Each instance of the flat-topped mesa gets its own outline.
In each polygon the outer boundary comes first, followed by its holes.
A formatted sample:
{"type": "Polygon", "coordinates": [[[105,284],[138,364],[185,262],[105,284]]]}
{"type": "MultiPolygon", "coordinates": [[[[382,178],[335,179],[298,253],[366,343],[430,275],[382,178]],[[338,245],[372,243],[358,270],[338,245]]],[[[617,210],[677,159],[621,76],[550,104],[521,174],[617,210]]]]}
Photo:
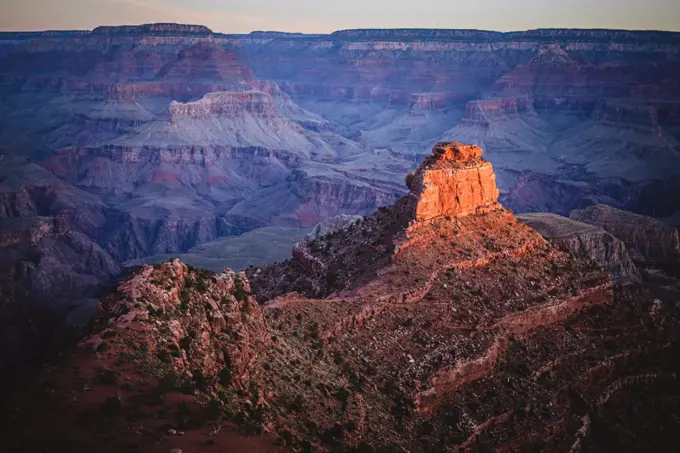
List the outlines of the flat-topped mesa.
{"type": "Polygon", "coordinates": [[[459,217],[487,212],[500,207],[498,202],[499,192],[495,182],[496,177],[491,164],[481,157],[482,149],[475,145],[467,145],[456,142],[440,142],[434,146],[433,150],[416,172],[409,175],[406,182],[410,190],[410,195],[415,202],[415,220],[420,222],[443,216],[459,217]]]}
{"type": "Polygon", "coordinates": [[[195,34],[208,35],[213,33],[211,29],[202,25],[197,25],[170,23],[154,23],[150,24],[115,26],[100,26],[91,31],[93,35],[129,35],[152,34],[195,34]]]}

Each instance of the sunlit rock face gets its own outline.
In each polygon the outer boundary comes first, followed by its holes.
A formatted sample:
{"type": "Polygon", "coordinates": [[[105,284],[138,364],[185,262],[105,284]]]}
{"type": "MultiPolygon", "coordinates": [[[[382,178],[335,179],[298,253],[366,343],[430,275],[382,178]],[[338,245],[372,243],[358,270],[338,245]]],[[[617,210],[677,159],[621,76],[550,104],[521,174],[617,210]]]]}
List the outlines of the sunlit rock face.
{"type": "Polygon", "coordinates": [[[499,194],[495,181],[495,175],[489,162],[481,158],[482,150],[478,146],[453,143],[438,143],[418,171],[407,178],[407,183],[411,191],[411,195],[417,199],[415,210],[415,220],[422,221],[444,216],[458,217],[486,211],[499,206],[497,202],[499,194]]]}

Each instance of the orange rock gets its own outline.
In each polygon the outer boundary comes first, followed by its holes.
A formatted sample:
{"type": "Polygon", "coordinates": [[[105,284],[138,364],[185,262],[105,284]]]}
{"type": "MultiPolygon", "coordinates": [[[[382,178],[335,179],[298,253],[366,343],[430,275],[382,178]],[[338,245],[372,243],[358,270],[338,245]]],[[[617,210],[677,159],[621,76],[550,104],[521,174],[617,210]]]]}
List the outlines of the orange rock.
{"type": "Polygon", "coordinates": [[[499,192],[495,182],[495,175],[489,162],[481,158],[482,150],[477,146],[452,142],[450,143],[438,143],[434,148],[432,154],[416,172],[407,178],[407,184],[415,201],[415,221],[424,221],[443,216],[459,217],[475,213],[483,213],[501,206],[497,203],[499,192]]]}
{"type": "Polygon", "coordinates": [[[432,155],[439,159],[441,161],[453,160],[463,162],[472,159],[481,157],[483,150],[475,145],[467,145],[457,142],[439,142],[434,146],[432,155]]]}

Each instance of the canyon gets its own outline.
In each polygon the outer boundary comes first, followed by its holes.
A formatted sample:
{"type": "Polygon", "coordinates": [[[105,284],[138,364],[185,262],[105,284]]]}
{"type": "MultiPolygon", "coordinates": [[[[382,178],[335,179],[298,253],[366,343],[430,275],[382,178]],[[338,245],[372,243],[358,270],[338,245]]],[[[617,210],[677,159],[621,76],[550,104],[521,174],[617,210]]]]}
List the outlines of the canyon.
{"type": "MultiPolygon", "coordinates": [[[[316,35],[263,32],[224,35],[196,25],[150,24],[54,32],[0,32],[0,324],[3,329],[0,387],[10,389],[5,379],[22,380],[26,370],[82,337],[95,310],[115,324],[120,311],[158,313],[180,315],[180,335],[189,334],[189,324],[218,323],[200,331],[203,353],[216,354],[223,319],[257,317],[258,355],[251,365],[235,365],[243,379],[232,393],[258,392],[257,398],[238,395],[239,411],[251,418],[295,448],[332,449],[341,444],[363,449],[508,449],[549,441],[595,451],[613,441],[607,410],[626,406],[618,390],[633,385],[673,398],[649,382],[671,382],[676,374],[665,358],[675,347],[674,301],[678,296],[680,164],[680,32],[550,29],[505,33],[468,30],[346,30],[316,35]],[[185,284],[187,279],[219,288],[217,299],[237,297],[239,305],[204,307],[215,300],[185,284]],[[313,376],[314,392],[299,388],[284,364],[293,364],[313,376]],[[371,396],[353,390],[371,373],[373,390],[385,388],[371,396]],[[319,415],[318,425],[309,427],[302,410],[319,415]],[[487,391],[495,406],[469,396],[487,391]],[[534,437],[511,437],[529,424],[534,437]],[[184,321],[183,299],[196,312],[184,321]],[[573,435],[575,426],[602,437],[573,435]],[[386,337],[369,335],[361,326],[370,325],[386,337]],[[340,409],[321,396],[339,395],[340,409]],[[580,408],[567,415],[563,399],[580,408]],[[186,265],[211,268],[219,278],[186,265]],[[523,399],[537,403],[520,408],[515,402],[523,399]],[[630,339],[618,331],[631,324],[630,339]],[[587,358],[582,352],[591,343],[595,349],[587,358]],[[439,435],[442,446],[426,444],[439,435]],[[661,340],[648,333],[662,328],[661,340]],[[272,347],[272,336],[286,343],[272,347]]],[[[214,375],[217,367],[227,368],[231,358],[186,364],[182,372],[214,375]]],[[[96,350],[83,369],[111,368],[96,350]]],[[[144,328],[141,339],[160,334],[144,328]]],[[[631,415],[625,429],[640,421],[631,415]]]]}
{"type": "MultiPolygon", "coordinates": [[[[639,229],[634,242],[603,231],[615,229],[544,214],[525,221],[542,225],[546,239],[499,204],[493,169],[478,146],[440,142],[408,178],[409,194],[361,219],[342,216],[299,243],[286,262],[217,273],[188,266],[177,259],[141,267],[100,300],[91,329],[74,349],[46,368],[11,399],[14,410],[3,425],[3,445],[30,450],[107,451],[205,451],[226,447],[241,451],[535,451],[643,451],[675,444],[678,428],[672,409],[678,403],[676,358],[680,331],[673,299],[657,300],[637,281],[616,281],[611,278],[613,259],[632,272],[625,247],[639,246],[649,228],[639,229]],[[605,246],[608,262],[597,263],[600,250],[593,246],[595,261],[567,242],[550,242],[570,234],[605,246]]],[[[574,214],[593,223],[603,216],[574,214]]],[[[621,214],[607,214],[609,225],[621,214]]]]}
{"type": "MultiPolygon", "coordinates": [[[[601,203],[659,218],[676,219],[680,157],[680,89],[674,76],[679,68],[679,33],[549,29],[507,33],[461,30],[345,30],[326,35],[267,33],[232,35],[213,32],[199,25],[152,24],[137,26],[99,27],[93,31],[0,33],[0,153],[8,158],[24,158],[95,198],[105,220],[83,232],[120,262],[184,253],[207,242],[263,228],[306,229],[337,214],[365,215],[408,192],[402,180],[441,138],[480,145],[497,171],[501,203],[516,212],[551,212],[567,216],[571,210],[601,203]]],[[[3,218],[17,216],[2,208],[3,218]]]]}
{"type": "Polygon", "coordinates": [[[534,30],[510,33],[456,30],[347,30],[325,35],[258,33],[235,35],[214,33],[205,27],[174,24],[154,24],[139,26],[100,27],[90,32],[0,33],[0,140],[5,155],[26,157],[76,187],[100,198],[109,220],[106,231],[93,239],[120,261],[186,251],[208,241],[268,226],[310,228],[325,218],[341,214],[367,214],[406,193],[402,180],[441,138],[478,144],[495,166],[503,205],[518,212],[551,212],[567,215],[572,209],[602,203],[656,217],[673,218],[677,213],[679,150],[680,87],[675,83],[680,45],[679,33],[590,30],[534,30]],[[154,209],[144,209],[153,198],[154,209]]]}

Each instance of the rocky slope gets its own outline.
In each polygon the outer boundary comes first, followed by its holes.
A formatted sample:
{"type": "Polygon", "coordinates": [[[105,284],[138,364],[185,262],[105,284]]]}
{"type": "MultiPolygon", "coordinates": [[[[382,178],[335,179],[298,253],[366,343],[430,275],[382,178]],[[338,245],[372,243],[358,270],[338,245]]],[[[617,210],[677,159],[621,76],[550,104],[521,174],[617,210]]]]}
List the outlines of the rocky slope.
{"type": "MultiPolygon", "coordinates": [[[[51,42],[66,54],[85,44],[93,53],[106,52],[93,60],[91,68],[64,74],[64,78],[84,89],[36,96],[36,104],[19,111],[10,105],[8,123],[32,131],[18,139],[16,134],[8,134],[8,143],[21,142],[22,148],[47,171],[45,186],[55,185],[53,174],[84,191],[95,195],[101,204],[99,226],[86,233],[120,261],[157,254],[180,253],[205,242],[262,227],[310,227],[326,217],[352,211],[365,214],[394,199],[404,189],[390,181],[391,173],[369,168],[357,177],[345,168],[355,156],[367,153],[360,145],[339,135],[332,123],[298,106],[274,82],[258,80],[237,53],[223,47],[227,40],[214,40],[210,33],[176,30],[170,33],[167,25],[94,31],[91,42],[67,41],[51,42]],[[119,51],[106,51],[101,40],[111,45],[119,42],[119,51]]],[[[23,86],[7,87],[9,97],[23,93],[23,86]]],[[[30,55],[53,52],[36,45],[30,55]]]]}
{"type": "MultiPolygon", "coordinates": [[[[61,366],[46,371],[38,387],[51,396],[45,403],[51,408],[31,422],[48,428],[50,441],[3,435],[3,442],[20,450],[33,451],[50,445],[84,452],[93,448],[111,452],[133,447],[145,451],[163,451],[177,447],[195,449],[228,448],[232,451],[278,451],[271,438],[255,439],[233,432],[233,423],[227,426],[220,415],[224,409],[255,430],[259,428],[264,401],[252,383],[262,369],[260,351],[268,349],[271,342],[263,316],[251,295],[245,276],[229,272],[219,274],[191,269],[177,260],[153,267],[144,266],[111,294],[101,299],[93,325],[96,332],[81,343],[66,363],[78,367],[67,375],[63,375],[61,366]],[[203,424],[212,428],[209,434],[196,431],[203,424]],[[59,421],[54,420],[50,410],[59,413],[59,421]],[[97,432],[109,439],[103,445],[97,432]],[[89,414],[85,423],[81,422],[83,414],[89,414]]],[[[29,398],[15,400],[21,404],[33,404],[29,398]]],[[[18,406],[25,410],[30,406],[18,406]]]]}
{"type": "MultiPolygon", "coordinates": [[[[408,196],[345,229],[312,240],[288,262],[248,271],[251,283],[244,274],[216,274],[189,268],[178,261],[143,267],[116,292],[102,299],[93,331],[63,363],[45,371],[35,388],[47,389],[40,398],[34,390],[19,393],[3,439],[3,445],[87,451],[96,442],[101,450],[167,451],[174,448],[201,451],[213,445],[229,445],[246,450],[240,432],[276,433],[280,446],[305,451],[432,451],[473,450],[610,451],[612,447],[636,452],[673,443],[678,421],[659,408],[676,406],[678,324],[663,302],[653,302],[642,288],[628,287],[613,292],[611,279],[592,262],[561,251],[496,203],[498,193],[492,190],[477,199],[471,194],[479,188],[495,189],[492,170],[477,148],[454,143],[440,145],[410,179],[412,190],[408,196]],[[479,171],[477,187],[467,176],[470,169],[479,171]],[[450,191],[458,182],[471,193],[450,191]],[[40,425],[43,436],[34,436],[31,428],[40,425]]],[[[270,451],[271,434],[252,440],[249,448],[270,451]]]]}
{"type": "Polygon", "coordinates": [[[96,298],[100,292],[101,286],[110,283],[120,272],[120,268],[107,252],[81,232],[75,231],[64,217],[21,217],[2,220],[0,231],[0,382],[3,396],[6,389],[11,389],[15,381],[22,378],[35,367],[73,341],[78,329],[86,324],[95,312],[96,298]]]}

